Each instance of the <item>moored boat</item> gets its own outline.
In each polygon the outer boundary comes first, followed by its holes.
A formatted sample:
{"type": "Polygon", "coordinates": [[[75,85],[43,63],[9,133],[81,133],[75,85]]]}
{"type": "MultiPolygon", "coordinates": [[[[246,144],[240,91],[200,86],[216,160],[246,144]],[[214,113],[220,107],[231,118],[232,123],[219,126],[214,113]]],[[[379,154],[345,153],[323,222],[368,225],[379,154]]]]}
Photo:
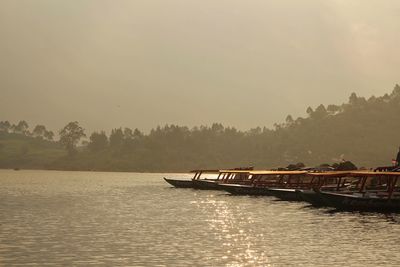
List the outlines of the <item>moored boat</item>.
{"type": "Polygon", "coordinates": [[[303,201],[303,199],[300,194],[299,191],[299,189],[291,188],[269,188],[269,194],[272,196],[274,196],[282,200],[289,201],[303,201]]]}
{"type": "Polygon", "coordinates": [[[164,180],[171,185],[178,188],[192,188],[193,186],[193,181],[191,180],[176,179],[166,178],[164,176],[164,180]]]}
{"type": "Polygon", "coordinates": [[[312,178],[312,182],[310,187],[301,189],[297,191],[302,200],[307,202],[314,206],[318,207],[327,206],[322,197],[317,193],[320,191],[343,191],[348,190],[349,187],[354,180],[353,178],[349,177],[350,171],[330,171],[328,172],[313,172],[306,174],[312,178]]]}
{"type": "Polygon", "coordinates": [[[338,210],[376,211],[377,212],[400,211],[400,195],[398,181],[399,183],[400,172],[364,172],[359,171],[355,172],[351,172],[350,176],[359,178],[357,190],[348,192],[331,192],[323,191],[317,192],[327,205],[338,210]]]}
{"type": "Polygon", "coordinates": [[[225,191],[231,194],[232,195],[245,195],[262,196],[266,196],[270,195],[269,192],[268,188],[264,187],[259,187],[255,186],[252,184],[244,185],[246,184],[219,184],[220,188],[225,191]]]}
{"type": "Polygon", "coordinates": [[[210,190],[215,190],[219,189],[219,185],[218,180],[214,179],[200,179],[196,180],[193,180],[193,188],[197,189],[210,190]]]}
{"type": "MultiPolygon", "coordinates": [[[[219,170],[192,170],[191,173],[194,173],[193,179],[192,177],[189,181],[189,179],[177,179],[165,178],[164,176],[164,180],[168,183],[177,188],[196,188],[194,182],[200,180],[200,177],[204,174],[218,174],[219,172],[219,170]]],[[[211,181],[216,179],[209,179],[208,177],[208,181],[211,181]]]]}
{"type": "Polygon", "coordinates": [[[400,197],[398,196],[389,198],[383,194],[375,193],[349,193],[327,192],[320,191],[322,192],[317,193],[323,198],[325,203],[328,203],[328,206],[332,207],[338,210],[361,211],[389,212],[396,212],[400,211],[400,197]]]}
{"type": "Polygon", "coordinates": [[[298,193],[294,190],[297,188],[301,188],[302,182],[300,178],[301,177],[308,173],[305,171],[275,171],[268,170],[264,171],[250,171],[249,173],[248,184],[220,184],[221,188],[233,195],[249,195],[272,196],[287,200],[298,200],[302,199],[298,196],[298,193]]]}
{"type": "Polygon", "coordinates": [[[189,172],[194,173],[194,176],[190,179],[176,179],[164,178],[164,180],[175,187],[182,188],[189,188],[211,190],[220,190],[219,184],[224,183],[231,182],[244,183],[248,177],[248,173],[254,168],[252,167],[242,167],[228,170],[193,170],[189,172]],[[204,175],[208,175],[208,177],[204,177],[204,175]]]}
{"type": "Polygon", "coordinates": [[[207,190],[222,190],[222,189],[219,184],[226,183],[241,183],[245,184],[247,182],[248,178],[248,173],[253,170],[253,167],[239,167],[241,168],[237,168],[228,170],[219,170],[218,175],[215,179],[194,179],[193,182],[193,188],[207,190]]]}

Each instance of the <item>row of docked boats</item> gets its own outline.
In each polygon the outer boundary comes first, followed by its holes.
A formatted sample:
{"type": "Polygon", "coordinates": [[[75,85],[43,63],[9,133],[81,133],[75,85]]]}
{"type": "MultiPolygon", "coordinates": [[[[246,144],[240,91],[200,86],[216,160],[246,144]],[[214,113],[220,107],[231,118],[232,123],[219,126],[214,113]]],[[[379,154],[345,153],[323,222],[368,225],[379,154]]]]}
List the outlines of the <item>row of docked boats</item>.
{"type": "Polygon", "coordinates": [[[331,207],[340,210],[356,210],[363,211],[400,212],[400,172],[394,171],[326,171],[304,170],[289,171],[265,170],[254,170],[250,168],[239,168],[228,170],[193,170],[194,175],[192,179],[174,179],[164,178],[166,182],[177,188],[186,188],[216,190],[223,190],[233,195],[272,196],[282,200],[291,201],[305,201],[316,207],[331,207]]]}

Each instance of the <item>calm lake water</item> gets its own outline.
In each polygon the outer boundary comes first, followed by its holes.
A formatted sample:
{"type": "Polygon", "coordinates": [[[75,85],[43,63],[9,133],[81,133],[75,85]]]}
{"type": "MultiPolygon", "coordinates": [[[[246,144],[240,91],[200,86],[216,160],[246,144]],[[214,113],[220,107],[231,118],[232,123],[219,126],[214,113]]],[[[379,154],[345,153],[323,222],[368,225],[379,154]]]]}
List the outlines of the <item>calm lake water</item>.
{"type": "Polygon", "coordinates": [[[266,197],[231,196],[220,191],[198,191],[190,189],[174,189],[162,180],[163,174],[81,172],[35,171],[16,171],[0,170],[0,266],[191,266],[378,266],[400,266],[400,216],[393,214],[332,213],[325,209],[314,209],[303,203],[289,203],[266,197]]]}

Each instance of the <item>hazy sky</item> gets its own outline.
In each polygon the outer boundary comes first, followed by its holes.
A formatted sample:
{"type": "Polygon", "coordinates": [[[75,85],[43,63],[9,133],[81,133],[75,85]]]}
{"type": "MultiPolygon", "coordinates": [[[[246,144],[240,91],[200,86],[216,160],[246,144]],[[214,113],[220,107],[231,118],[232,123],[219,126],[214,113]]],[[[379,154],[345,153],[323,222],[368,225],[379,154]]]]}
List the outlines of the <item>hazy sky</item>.
{"type": "Polygon", "coordinates": [[[281,122],[289,113],[296,117],[304,114],[307,106],[345,102],[352,91],[362,96],[381,95],[391,91],[395,84],[400,82],[400,1],[367,0],[320,1],[214,0],[133,0],[129,1],[73,0],[34,0],[28,1],[0,0],[0,120],[26,120],[32,124],[42,123],[55,130],[76,119],[89,131],[124,126],[146,130],[165,123],[191,126],[218,122],[244,129],[281,122]]]}

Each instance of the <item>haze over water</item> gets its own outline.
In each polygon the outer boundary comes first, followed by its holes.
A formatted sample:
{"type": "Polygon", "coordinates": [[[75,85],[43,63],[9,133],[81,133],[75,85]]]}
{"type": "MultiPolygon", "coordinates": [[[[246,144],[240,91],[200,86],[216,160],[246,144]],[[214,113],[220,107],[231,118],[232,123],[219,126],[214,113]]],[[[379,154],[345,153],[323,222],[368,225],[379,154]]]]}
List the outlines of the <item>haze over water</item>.
{"type": "Polygon", "coordinates": [[[259,126],[271,127],[275,123],[283,121],[288,114],[296,117],[305,115],[306,107],[346,102],[352,92],[368,98],[372,95],[379,96],[390,92],[395,83],[399,83],[398,68],[400,61],[398,46],[400,39],[400,2],[395,0],[377,1],[354,0],[350,1],[327,0],[281,1],[190,0],[80,1],[61,1],[45,0],[27,1],[1,0],[0,5],[0,59],[0,109],[1,119],[13,121],[26,120],[33,124],[43,124],[53,130],[58,130],[68,122],[78,120],[88,130],[104,130],[119,127],[137,128],[146,131],[159,125],[176,124],[192,127],[218,122],[244,130],[259,126]]]}
{"type": "Polygon", "coordinates": [[[400,227],[400,217],[394,214],[354,213],[343,212],[333,213],[325,209],[310,208],[304,203],[285,202],[266,197],[231,196],[219,191],[199,191],[188,189],[174,189],[162,180],[163,174],[76,172],[36,171],[20,171],[0,170],[0,266],[52,266],[56,265],[79,266],[282,266],[355,266],[400,265],[399,243],[400,227]]]}
{"type": "MultiPolygon", "coordinates": [[[[112,171],[150,172],[175,172],[197,169],[216,169],[249,166],[259,169],[323,166],[327,169],[367,169],[400,164],[400,151],[396,157],[400,128],[400,79],[400,1],[354,0],[241,0],[94,0],[74,1],[40,0],[30,1],[0,0],[0,169],[0,266],[324,266],[400,266],[400,214],[335,212],[313,208],[302,202],[290,203],[267,197],[232,196],[223,192],[172,188],[161,177],[181,178],[182,174],[117,173],[112,171]],[[65,170],[89,170],[93,172],[69,172],[65,170]],[[38,171],[42,169],[63,171],[38,171]]],[[[389,197],[397,197],[397,186],[389,181],[389,197]]]]}

